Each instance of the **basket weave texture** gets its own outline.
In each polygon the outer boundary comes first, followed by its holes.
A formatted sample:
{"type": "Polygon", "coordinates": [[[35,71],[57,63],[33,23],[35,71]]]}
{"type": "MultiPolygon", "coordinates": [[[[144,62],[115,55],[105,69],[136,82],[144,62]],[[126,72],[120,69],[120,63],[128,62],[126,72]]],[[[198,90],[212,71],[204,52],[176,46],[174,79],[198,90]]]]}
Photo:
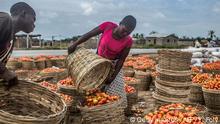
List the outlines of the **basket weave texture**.
{"type": "Polygon", "coordinates": [[[174,70],[179,71],[190,70],[191,61],[192,53],[179,51],[169,50],[160,50],[158,51],[159,55],[159,67],[163,69],[174,70]]]}
{"type": "Polygon", "coordinates": [[[216,114],[220,114],[220,90],[214,90],[210,89],[202,88],[203,93],[206,107],[207,107],[209,112],[216,114]]]}
{"type": "Polygon", "coordinates": [[[190,91],[189,100],[192,102],[197,103],[204,104],[204,98],[202,89],[201,85],[193,83],[190,87],[190,91]]]}
{"type": "Polygon", "coordinates": [[[108,103],[103,105],[91,107],[84,107],[80,108],[81,110],[83,124],[99,124],[97,123],[104,124],[113,124],[111,123],[117,124],[121,124],[124,120],[125,119],[124,112],[124,108],[122,107],[121,106],[123,102],[122,99],[119,99],[119,100],[112,103],[108,103]]]}
{"type": "Polygon", "coordinates": [[[5,91],[3,86],[0,86],[0,95],[1,99],[0,104],[0,123],[9,124],[60,124],[63,120],[66,113],[66,105],[60,96],[37,84],[32,82],[22,81],[20,80],[18,85],[10,89],[10,91],[5,91]]]}
{"type": "Polygon", "coordinates": [[[97,55],[91,51],[84,48],[78,48],[76,51],[68,56],[66,62],[70,76],[74,79],[77,79],[75,80],[76,84],[76,88],[85,90],[88,89],[96,88],[102,84],[108,77],[111,73],[112,67],[112,65],[111,61],[108,60],[101,57],[97,55]]]}

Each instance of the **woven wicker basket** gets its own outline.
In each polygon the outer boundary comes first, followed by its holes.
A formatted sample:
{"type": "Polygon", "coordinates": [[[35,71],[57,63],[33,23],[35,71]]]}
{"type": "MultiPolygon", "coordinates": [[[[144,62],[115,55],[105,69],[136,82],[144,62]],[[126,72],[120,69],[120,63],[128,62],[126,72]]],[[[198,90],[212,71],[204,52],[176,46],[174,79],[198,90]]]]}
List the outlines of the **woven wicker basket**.
{"type": "Polygon", "coordinates": [[[42,69],[46,68],[46,61],[35,61],[36,68],[38,69],[42,69]]]}
{"type": "Polygon", "coordinates": [[[158,91],[159,94],[169,97],[178,98],[187,98],[190,93],[190,91],[189,87],[177,88],[179,87],[168,87],[160,84],[156,82],[155,81],[156,91],[158,91]]]}
{"type": "Polygon", "coordinates": [[[126,95],[127,97],[127,108],[125,108],[125,115],[127,116],[132,114],[132,106],[137,103],[138,97],[138,92],[133,92],[135,93],[131,93],[126,95]]]}
{"type": "Polygon", "coordinates": [[[159,78],[162,80],[172,82],[190,82],[191,80],[191,76],[190,75],[186,76],[180,76],[170,75],[159,73],[159,78]]]}
{"type": "Polygon", "coordinates": [[[122,106],[122,99],[119,100],[112,103],[108,103],[100,106],[88,107],[84,107],[80,108],[81,110],[83,124],[113,124],[111,123],[117,124],[121,124],[124,120],[125,119],[124,112],[124,108],[120,106],[122,106]]]}
{"type": "Polygon", "coordinates": [[[67,77],[68,77],[68,71],[66,70],[59,72],[54,72],[46,73],[38,72],[37,75],[39,75],[43,77],[52,77],[56,80],[58,81],[63,79],[67,77]]]}
{"type": "Polygon", "coordinates": [[[112,65],[111,61],[108,60],[101,57],[97,55],[91,51],[84,48],[78,48],[76,51],[68,56],[66,62],[68,69],[68,71],[71,77],[76,79],[76,87],[79,89],[84,89],[82,90],[96,88],[100,86],[108,77],[110,74],[112,69],[112,65]]]}
{"type": "Polygon", "coordinates": [[[204,102],[204,98],[202,89],[201,85],[193,83],[190,87],[190,93],[189,98],[190,102],[204,104],[205,100],[204,102]]]}
{"type": "Polygon", "coordinates": [[[174,70],[179,71],[190,70],[191,61],[192,53],[186,52],[177,51],[169,50],[160,50],[158,51],[159,55],[159,67],[163,69],[174,70]]]}
{"type": "MultiPolygon", "coordinates": [[[[166,110],[171,110],[175,111],[176,110],[184,112],[188,112],[193,111],[194,114],[195,112],[195,115],[201,118],[203,122],[202,124],[217,124],[215,123],[207,123],[207,120],[210,119],[210,121],[213,116],[209,116],[209,119],[208,117],[207,119],[208,115],[206,118],[204,115],[205,112],[206,114],[207,108],[205,106],[197,104],[185,103],[184,102],[185,107],[189,106],[197,109],[199,111],[187,110],[183,108],[169,108],[166,110]]],[[[165,106],[172,104],[172,102],[164,102],[157,100],[156,103],[157,101],[157,105],[153,108],[155,109],[151,109],[148,113],[154,113],[156,110],[156,112],[160,111],[160,107],[165,106]]],[[[175,119],[174,118],[172,122],[171,120],[170,123],[168,122],[164,124],[174,124],[179,123],[174,121],[179,120],[179,119],[177,116],[175,119]]],[[[147,120],[146,119],[146,124],[151,124],[152,122],[150,122],[147,120]]],[[[189,122],[189,124],[191,124],[193,123],[190,123],[190,119],[188,122],[189,122]]],[[[159,123],[157,124],[161,124],[163,123],[159,123]]],[[[193,118],[196,116],[192,117],[193,118]]],[[[158,122],[156,121],[155,121],[154,122],[158,122]]],[[[190,118],[189,116],[188,120],[189,118],[190,118]]],[[[166,119],[165,117],[164,119],[166,119]]]]}
{"type": "Polygon", "coordinates": [[[64,68],[66,66],[65,61],[64,59],[57,59],[56,61],[55,59],[55,64],[56,62],[55,66],[58,67],[64,68]]]}
{"type": "Polygon", "coordinates": [[[47,59],[46,62],[46,67],[48,68],[53,66],[53,62],[52,61],[54,60],[47,59]]]}
{"type": "Polygon", "coordinates": [[[135,73],[134,77],[140,81],[138,84],[139,85],[138,88],[139,91],[144,91],[148,90],[151,82],[151,74],[147,72],[137,71],[135,71],[135,73]]]}
{"type": "Polygon", "coordinates": [[[220,74],[220,70],[211,70],[203,69],[204,74],[205,73],[216,74],[220,74]]]}
{"type": "Polygon", "coordinates": [[[11,88],[9,92],[5,91],[3,86],[0,87],[0,95],[1,99],[0,104],[0,123],[9,124],[59,124],[63,121],[66,111],[66,105],[62,99],[56,94],[46,88],[43,87],[33,82],[19,81],[19,83],[16,87],[11,88]]]}
{"type": "Polygon", "coordinates": [[[135,73],[133,69],[129,68],[123,68],[124,76],[127,77],[134,77],[134,75],[135,73]]]}
{"type": "Polygon", "coordinates": [[[202,88],[203,93],[206,107],[207,107],[209,112],[216,114],[220,114],[220,90],[214,90],[202,88]]]}
{"type": "Polygon", "coordinates": [[[156,77],[155,81],[153,82],[156,82],[162,85],[169,87],[185,88],[191,87],[189,86],[193,83],[191,81],[189,82],[173,82],[161,80],[160,78],[156,77]]]}
{"type": "Polygon", "coordinates": [[[169,103],[190,103],[188,99],[189,98],[173,98],[165,96],[159,94],[155,91],[154,93],[153,91],[153,98],[154,98],[158,100],[169,103]]]}
{"type": "Polygon", "coordinates": [[[22,67],[23,69],[32,70],[35,66],[34,62],[30,61],[26,61],[22,62],[22,67]]]}
{"type": "Polygon", "coordinates": [[[157,66],[156,69],[159,74],[158,78],[163,81],[172,82],[177,82],[181,83],[181,82],[185,83],[186,82],[190,82],[191,80],[191,70],[183,71],[174,71],[165,69],[161,69],[161,68],[157,66]]]}
{"type": "Polygon", "coordinates": [[[6,66],[8,66],[6,67],[12,70],[15,70],[21,68],[22,64],[20,62],[16,61],[8,61],[6,66]]]}
{"type": "Polygon", "coordinates": [[[139,86],[140,80],[135,81],[137,82],[129,81],[125,81],[125,85],[126,84],[135,88],[138,93],[139,89],[139,86]]]}
{"type": "Polygon", "coordinates": [[[15,72],[18,78],[20,79],[24,79],[28,77],[29,75],[29,71],[27,70],[16,70],[15,72]]]}

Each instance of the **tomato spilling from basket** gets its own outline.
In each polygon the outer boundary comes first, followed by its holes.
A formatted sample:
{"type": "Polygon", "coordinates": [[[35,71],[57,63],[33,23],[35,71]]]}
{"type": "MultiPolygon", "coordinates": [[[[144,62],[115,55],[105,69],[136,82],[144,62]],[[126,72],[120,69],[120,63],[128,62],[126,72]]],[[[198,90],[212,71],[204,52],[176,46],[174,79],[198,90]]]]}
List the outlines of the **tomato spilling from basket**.
{"type": "Polygon", "coordinates": [[[90,106],[88,107],[94,106],[101,105],[112,102],[116,101],[120,98],[118,96],[110,95],[106,94],[108,93],[102,92],[99,90],[89,90],[91,91],[87,91],[86,96],[86,106],[90,106]]]}
{"type": "Polygon", "coordinates": [[[39,84],[44,87],[45,87],[54,92],[58,91],[57,90],[57,85],[56,84],[52,84],[48,82],[44,81],[39,84]]]}
{"type": "Polygon", "coordinates": [[[136,92],[135,88],[131,86],[127,85],[125,85],[125,90],[127,94],[128,92],[128,94],[136,92]]]}
{"type": "Polygon", "coordinates": [[[73,80],[71,79],[73,78],[68,77],[64,79],[59,81],[58,83],[65,86],[75,86],[75,84],[73,80]]]}
{"type": "Polygon", "coordinates": [[[123,77],[124,81],[134,82],[138,82],[136,81],[138,80],[132,77],[123,77]]]}
{"type": "Polygon", "coordinates": [[[151,124],[204,124],[204,123],[201,117],[200,117],[195,114],[200,111],[199,109],[195,107],[189,106],[179,103],[175,103],[175,104],[164,105],[164,106],[159,107],[159,109],[153,112],[149,113],[146,116],[145,114],[145,119],[151,124]]]}

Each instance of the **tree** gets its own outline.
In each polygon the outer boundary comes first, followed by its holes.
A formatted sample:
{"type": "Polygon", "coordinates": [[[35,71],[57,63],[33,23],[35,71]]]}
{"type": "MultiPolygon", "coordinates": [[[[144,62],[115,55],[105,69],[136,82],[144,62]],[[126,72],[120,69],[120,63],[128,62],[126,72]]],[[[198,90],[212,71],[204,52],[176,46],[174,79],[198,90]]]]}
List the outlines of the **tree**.
{"type": "Polygon", "coordinates": [[[214,37],[216,37],[215,32],[214,30],[210,30],[209,32],[208,30],[208,35],[211,40],[213,40],[214,37]]]}
{"type": "Polygon", "coordinates": [[[184,39],[188,39],[187,36],[183,36],[182,38],[184,39]]]}
{"type": "Polygon", "coordinates": [[[144,38],[144,34],[142,32],[139,36],[140,39],[143,39],[144,38]]]}

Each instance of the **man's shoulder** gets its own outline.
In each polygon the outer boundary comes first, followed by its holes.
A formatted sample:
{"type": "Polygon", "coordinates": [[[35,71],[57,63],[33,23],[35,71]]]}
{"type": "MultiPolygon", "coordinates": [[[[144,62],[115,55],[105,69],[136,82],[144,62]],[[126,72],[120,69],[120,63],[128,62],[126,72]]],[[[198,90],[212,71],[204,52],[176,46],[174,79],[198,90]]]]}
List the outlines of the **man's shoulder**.
{"type": "Polygon", "coordinates": [[[3,20],[11,19],[11,17],[8,13],[4,12],[0,12],[0,19],[5,19],[3,20]]]}
{"type": "Polygon", "coordinates": [[[12,18],[11,17],[8,13],[2,12],[0,12],[0,25],[4,25],[7,21],[8,24],[8,22],[12,22],[12,18]]]}

